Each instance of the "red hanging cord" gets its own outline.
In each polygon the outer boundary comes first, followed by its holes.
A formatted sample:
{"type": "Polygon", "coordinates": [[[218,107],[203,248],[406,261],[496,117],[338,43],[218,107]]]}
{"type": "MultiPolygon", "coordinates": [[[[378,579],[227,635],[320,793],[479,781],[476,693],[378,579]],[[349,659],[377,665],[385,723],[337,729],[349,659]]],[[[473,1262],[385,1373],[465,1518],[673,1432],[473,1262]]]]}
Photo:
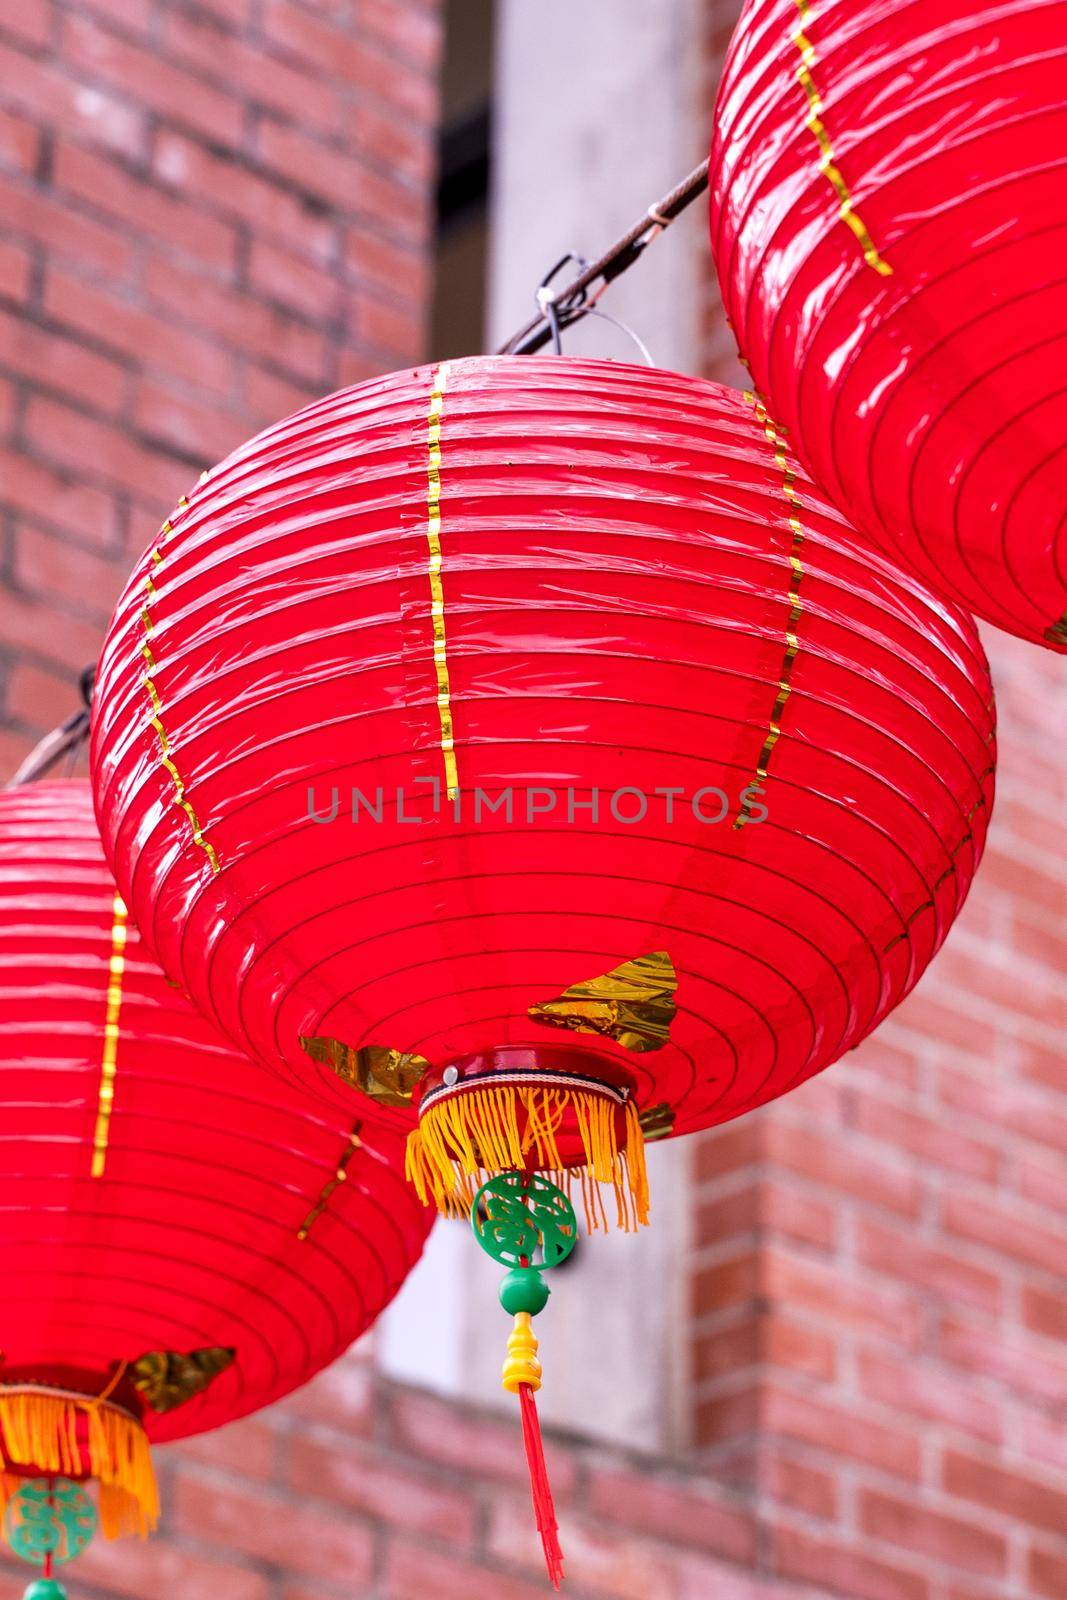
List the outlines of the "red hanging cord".
{"type": "Polygon", "coordinates": [[[530,1384],[521,1383],[519,1390],[523,1436],[529,1470],[531,1491],[536,1523],[542,1542],[549,1579],[557,1591],[564,1575],[562,1551],[558,1535],[558,1526],[544,1452],[534,1389],[530,1384]]]}

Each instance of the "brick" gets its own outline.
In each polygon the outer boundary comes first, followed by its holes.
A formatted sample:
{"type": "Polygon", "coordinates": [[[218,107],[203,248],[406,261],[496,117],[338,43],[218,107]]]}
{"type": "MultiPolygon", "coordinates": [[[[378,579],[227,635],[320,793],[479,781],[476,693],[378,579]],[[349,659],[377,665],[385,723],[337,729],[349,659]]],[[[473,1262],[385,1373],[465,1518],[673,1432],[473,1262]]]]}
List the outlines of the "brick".
{"type": "Polygon", "coordinates": [[[10,302],[24,302],[29,298],[31,283],[33,263],[30,251],[24,247],[8,241],[0,241],[0,298],[10,302]]]}
{"type": "Polygon", "coordinates": [[[46,730],[57,726],[69,716],[81,703],[78,689],[72,675],[63,675],[24,662],[17,662],[12,670],[4,701],[6,715],[21,724],[46,730]]]}
{"type": "Polygon", "coordinates": [[[942,1359],[964,1370],[999,1379],[1018,1394],[1059,1403],[1067,1389],[1067,1361],[1046,1345],[1030,1341],[1025,1343],[1014,1334],[976,1322],[945,1316],[938,1323],[938,1348],[942,1359]]]}
{"type": "Polygon", "coordinates": [[[809,1259],[793,1252],[769,1246],[761,1252],[764,1292],[773,1299],[838,1328],[882,1335],[898,1344],[913,1346],[918,1336],[917,1306],[909,1295],[880,1285],[876,1287],[841,1269],[838,1264],[809,1259]]]}
{"type": "Polygon", "coordinates": [[[410,1462],[391,1464],[381,1451],[371,1452],[354,1444],[339,1449],[337,1440],[321,1441],[312,1436],[302,1436],[291,1441],[287,1482],[298,1494],[322,1498],[373,1518],[402,1525],[409,1533],[469,1546],[474,1535],[474,1500],[454,1484],[446,1485],[427,1472],[417,1473],[410,1462]]]}
{"type": "Polygon", "coordinates": [[[173,1454],[191,1462],[259,1480],[269,1480],[273,1471],[278,1439],[277,1431],[270,1421],[259,1417],[244,1418],[223,1428],[184,1440],[174,1448],[173,1454]]]}
{"type": "Polygon", "coordinates": [[[777,1528],[774,1533],[774,1569],[784,1577],[818,1586],[819,1595],[845,1595],[850,1600],[929,1600],[930,1586],[919,1573],[868,1556],[859,1549],[793,1528],[777,1528]]]}
{"type": "Polygon", "coordinates": [[[763,1449],[761,1453],[760,1476],[762,1491],[779,1504],[798,1510],[809,1516],[831,1521],[839,1516],[840,1497],[837,1477],[831,1472],[815,1467],[810,1461],[791,1458],[773,1450],[763,1449]]]}
{"type": "Polygon", "coordinates": [[[107,561],[93,553],[51,536],[24,523],[19,527],[16,540],[14,570],[15,581],[39,600],[48,599],[60,602],[61,608],[76,607],[84,616],[97,620],[102,626],[108,619],[128,572],[128,561],[107,561]]]}
{"type": "Polygon", "coordinates": [[[919,1204],[919,1179],[911,1166],[885,1161],[877,1149],[865,1146],[846,1130],[839,1133],[806,1127],[795,1128],[772,1119],[767,1126],[768,1156],[774,1164],[809,1179],[814,1183],[906,1216],[916,1216],[919,1204]]]}
{"type": "Polygon", "coordinates": [[[767,1120],[756,1113],[737,1121],[695,1136],[694,1145],[696,1183],[708,1183],[727,1174],[749,1167],[758,1167],[765,1156],[767,1120]]]}
{"type": "Polygon", "coordinates": [[[924,1554],[937,1563],[989,1576],[1004,1576],[1007,1564],[1007,1545],[1004,1538],[983,1528],[974,1522],[916,1505],[913,1499],[905,1500],[877,1491],[864,1490],[859,1497],[859,1522],[863,1531],[875,1539],[894,1544],[915,1554],[924,1554]]]}
{"type": "Polygon", "coordinates": [[[957,1250],[937,1249],[921,1243],[905,1230],[890,1228],[872,1220],[859,1219],[856,1229],[856,1255],[860,1264],[879,1274],[923,1289],[931,1300],[941,1299],[956,1303],[962,1302],[993,1314],[999,1311],[1002,1300],[1002,1281],[998,1274],[962,1258],[957,1250]]]}
{"type": "Polygon", "coordinates": [[[425,233],[427,217],[424,199],[396,179],[380,174],[355,155],[311,137],[288,124],[266,118],[259,127],[258,146],[264,166],[335,208],[339,213],[365,218],[400,238],[422,239],[425,233]]]}
{"type": "Polygon", "coordinates": [[[355,108],[346,107],[339,92],[323,82],[317,71],[278,59],[232,30],[221,17],[199,8],[195,11],[168,9],[162,20],[164,43],[170,54],[230,93],[254,106],[266,108],[330,135],[342,135],[355,108]]]}
{"type": "Polygon", "coordinates": [[[693,1316],[698,1317],[752,1301],[760,1291],[762,1261],[756,1250],[748,1250],[739,1255],[732,1256],[701,1269],[693,1274],[691,1281],[691,1308],[693,1316]]]}
{"type": "Polygon", "coordinates": [[[256,427],[262,427],[280,419],[301,408],[333,386],[329,381],[320,384],[299,384],[254,366],[248,366],[244,372],[242,387],[244,407],[256,427]]]}
{"type": "Polygon", "coordinates": [[[12,182],[0,173],[0,198],[6,230],[46,247],[55,260],[75,263],[81,271],[98,273],[113,284],[129,277],[134,257],[132,242],[112,227],[95,222],[81,215],[68,204],[38,190],[12,182]]]}
{"type": "Polygon", "coordinates": [[[43,50],[51,41],[54,26],[55,10],[52,0],[19,0],[19,5],[4,9],[0,16],[0,32],[14,37],[24,44],[43,50]]]}
{"type": "Polygon", "coordinates": [[[762,1422],[768,1433],[808,1444],[827,1452],[865,1464],[888,1474],[908,1479],[918,1479],[921,1461],[919,1436],[905,1427],[893,1427],[874,1421],[858,1406],[843,1408],[780,1387],[767,1385],[761,1396],[762,1422]]]}
{"type": "Polygon", "coordinates": [[[327,335],[235,288],[181,264],[156,257],[146,267],[145,292],[148,305],[162,307],[174,317],[210,336],[211,342],[236,349],[307,381],[313,393],[321,389],[328,363],[327,335]]]}
{"type": "Polygon", "coordinates": [[[896,1359],[877,1351],[861,1350],[856,1357],[859,1388],[865,1397],[897,1412],[907,1412],[926,1422],[939,1423],[946,1427],[995,1443],[1003,1437],[1002,1405],[982,1389],[937,1365],[918,1364],[911,1359],[896,1359]]]}
{"type": "Polygon", "coordinates": [[[153,172],[170,187],[197,195],[199,202],[233,218],[238,218],[260,233],[285,239],[291,248],[319,259],[330,259],[336,251],[337,230],[335,222],[307,195],[303,196],[276,182],[244,160],[217,153],[178,133],[164,130],[156,139],[153,172]]]}
{"type": "Polygon", "coordinates": [[[193,465],[150,449],[134,440],[128,431],[49,400],[34,397],[27,410],[27,435],[31,443],[60,467],[71,468],[96,481],[117,484],[152,505],[172,508],[178,496],[187,489],[193,465]]]}
{"type": "Polygon", "coordinates": [[[313,320],[334,322],[340,313],[343,291],[335,273],[264,240],[254,239],[251,246],[248,270],[249,282],[252,289],[266,298],[292,307],[313,320]]]}
{"type": "Polygon", "coordinates": [[[0,110],[0,161],[6,167],[14,171],[29,175],[33,174],[38,160],[39,144],[39,134],[37,124],[31,119],[7,110],[0,110]]]}
{"type": "Polygon", "coordinates": [[[265,1600],[273,1600],[268,1579],[239,1560],[210,1559],[186,1547],[179,1548],[160,1539],[144,1541],[129,1539],[109,1544],[97,1539],[79,1556],[78,1581],[84,1586],[107,1583],[107,1594],[135,1600],[161,1600],[165,1596],[181,1596],[181,1600],[265,1600]]]}
{"type": "Polygon", "coordinates": [[[317,67],[324,76],[344,84],[347,88],[362,90],[426,123],[432,122],[436,112],[437,98],[436,87],[432,79],[390,69],[390,57],[370,40],[346,38],[335,28],[321,21],[292,0],[265,0],[262,26],[267,40],[288,54],[317,67]]]}
{"type": "Polygon", "coordinates": [[[144,147],[145,127],[143,115],[118,95],[80,83],[46,58],[36,60],[0,40],[0,80],[4,85],[4,100],[19,107],[33,119],[45,119],[63,132],[131,156],[139,154],[144,147]]]}
{"type": "Polygon", "coordinates": [[[373,1371],[366,1363],[347,1357],[320,1372],[286,1402],[286,1412],[299,1419],[329,1424],[348,1434],[364,1435],[370,1432],[374,1422],[376,1397],[373,1371]]]}
{"type": "Polygon", "coordinates": [[[92,17],[76,11],[66,13],[62,46],[64,59],[75,71],[106,83],[110,89],[139,101],[171,121],[206,134],[211,140],[237,147],[243,133],[243,110],[238,99],[205,83],[201,77],[168,60],[157,51],[149,51],[115,33],[92,17]]]}
{"type": "Polygon", "coordinates": [[[710,1484],[694,1483],[691,1478],[675,1484],[656,1480],[646,1472],[639,1475],[604,1469],[592,1471],[587,1491],[588,1508],[605,1526],[620,1525],[630,1532],[642,1532],[674,1544],[691,1545],[748,1565],[755,1558],[756,1530],[752,1515],[728,1501],[710,1484]]]}
{"type": "Polygon", "coordinates": [[[1067,1257],[1067,1226],[1050,1227],[1043,1215],[1034,1208],[1010,1204],[1003,1196],[988,1200],[980,1195],[949,1192],[942,1198],[942,1224],[947,1234],[982,1246],[1003,1258],[1026,1263],[1053,1274],[1060,1272],[1067,1257]]]}
{"type": "Polygon", "coordinates": [[[435,71],[439,63],[442,45],[442,21],[436,9],[421,10],[401,0],[360,0],[359,23],[361,30],[371,35],[403,60],[414,64],[427,73],[435,71]]]}
{"type": "Polygon", "coordinates": [[[1067,1559],[1064,1555],[1037,1548],[1031,1548],[1028,1559],[1027,1575],[1032,1594],[1052,1600],[1062,1600],[1067,1593],[1067,1559]]]}
{"type": "MultiPolygon", "coordinates": [[[[128,298],[113,295],[53,268],[46,277],[44,299],[46,313],[58,323],[121,353],[129,368],[141,366],[147,356],[153,364],[220,394],[231,391],[233,383],[233,363],[223,356],[212,341],[173,329],[166,321],[146,312],[128,298]]],[[[95,386],[87,382],[82,387],[86,395],[95,397],[95,386]]]]}
{"type": "MultiPolygon", "coordinates": [[[[484,1417],[467,1407],[458,1408],[414,1390],[399,1390],[393,1395],[390,1409],[393,1440],[419,1458],[434,1462],[450,1471],[486,1477],[496,1483],[525,1485],[529,1480],[522,1449],[516,1450],[514,1419],[484,1417]]],[[[576,1474],[572,1457],[553,1451],[552,1478],[554,1491],[561,1500],[573,1492],[576,1474]]],[[[553,1449],[550,1437],[546,1439],[546,1451],[553,1449]]]]}
{"type": "MultiPolygon", "coordinates": [[[[69,474],[34,459],[26,453],[0,447],[0,504],[6,504],[33,516],[46,517],[51,524],[73,535],[77,542],[91,544],[103,549],[116,547],[118,536],[117,508],[113,496],[87,485],[69,474]]],[[[6,627],[14,626],[14,617],[5,618],[6,627]]]]}
{"type": "Polygon", "coordinates": [[[423,252],[416,247],[373,235],[363,228],[353,226],[348,229],[345,248],[345,265],[350,274],[364,284],[381,289],[398,296],[414,307],[421,308],[426,302],[429,286],[428,268],[423,252]]]}
{"type": "Polygon", "coordinates": [[[924,1116],[880,1098],[854,1091],[850,1098],[855,1125],[860,1132],[886,1141],[941,1170],[951,1171],[984,1182],[996,1182],[1002,1157],[992,1142],[969,1137],[940,1119],[924,1116]]]}
{"type": "Polygon", "coordinates": [[[205,213],[201,205],[192,203],[132,174],[114,162],[92,152],[60,144],[55,153],[55,182],[57,189],[72,194],[99,211],[117,218],[139,234],[148,236],[171,248],[175,254],[190,256],[217,268],[228,269],[236,257],[236,234],[230,225],[205,213]]]}
{"type": "Polygon", "coordinates": [[[942,1462],[942,1482],[946,1493],[985,1508],[1001,1517],[1013,1518],[1024,1526],[1039,1528],[1060,1534],[1067,1525],[1067,1490],[1057,1489],[1035,1477],[959,1451],[947,1450],[942,1462]]]}
{"type": "Polygon", "coordinates": [[[342,1573],[353,1586],[369,1584],[374,1566],[374,1540],[369,1528],[349,1518],[296,1501],[290,1496],[272,1495],[247,1486],[235,1487],[214,1476],[193,1476],[190,1469],[181,1468],[170,1493],[170,1512],[175,1531],[195,1536],[198,1542],[225,1551],[242,1551],[257,1560],[322,1578],[342,1573]]]}
{"type": "MultiPolygon", "coordinates": [[[[577,1593],[619,1600],[647,1600],[650,1595],[671,1594],[670,1565],[666,1550],[617,1526],[606,1527],[600,1519],[574,1515],[569,1507],[557,1502],[560,1524],[560,1539],[565,1555],[567,1581],[577,1593]]],[[[498,1561],[523,1565],[544,1580],[544,1560],[532,1519],[528,1497],[496,1497],[492,1503],[487,1548],[498,1561]]]]}
{"type": "Polygon", "coordinates": [[[118,412],[129,392],[129,372],[122,362],[91,349],[65,332],[42,327],[27,319],[26,314],[12,315],[0,310],[0,367],[24,377],[37,380],[42,387],[76,397],[91,396],[97,408],[107,412],[118,412]]]}
{"type": "Polygon", "coordinates": [[[245,440],[249,433],[248,421],[232,409],[177,393],[171,385],[145,378],[138,386],[133,417],[139,432],[147,439],[200,458],[208,465],[212,465],[245,440]]]}
{"type": "Polygon", "coordinates": [[[391,1541],[388,1547],[385,1565],[383,1600],[426,1600],[429,1595],[435,1600],[544,1600],[545,1588],[543,1581],[523,1579],[509,1574],[496,1562],[487,1563],[462,1560],[433,1546],[423,1546],[400,1537],[391,1541]]]}
{"type": "Polygon", "coordinates": [[[418,358],[421,330],[420,325],[413,317],[410,309],[358,292],[355,297],[354,324],[360,342],[367,348],[381,352],[391,360],[402,362],[413,362],[418,358]]]}

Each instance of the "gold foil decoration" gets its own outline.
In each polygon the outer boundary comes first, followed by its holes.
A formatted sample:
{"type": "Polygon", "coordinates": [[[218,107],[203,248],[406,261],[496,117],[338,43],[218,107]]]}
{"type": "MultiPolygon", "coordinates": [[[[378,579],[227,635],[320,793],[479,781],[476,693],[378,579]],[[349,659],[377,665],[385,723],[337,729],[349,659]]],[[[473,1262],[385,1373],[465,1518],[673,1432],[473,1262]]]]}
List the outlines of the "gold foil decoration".
{"type": "Polygon", "coordinates": [[[428,1068],[429,1062],[419,1055],[379,1046],[350,1047],[338,1040],[322,1036],[300,1036],[300,1045],[312,1059],[331,1068],[342,1080],[354,1086],[380,1104],[397,1107],[409,1107],[416,1086],[428,1068]]]}
{"type": "MultiPolygon", "coordinates": [[[[781,734],[783,717],[792,691],[792,674],[800,646],[797,628],[804,612],[800,591],[804,575],[801,553],[805,542],[805,530],[799,516],[803,503],[795,487],[797,474],[790,466],[785,451],[785,441],[769,415],[763,402],[753,391],[744,391],[744,398],[753,406],[757,420],[774,451],[775,464],[783,474],[783,492],[789,511],[787,522],[792,534],[790,553],[789,610],[785,634],[786,645],[767,733],[758,759],[752,787],[766,782],[773,752],[781,734]]],[[[733,825],[735,831],[746,824],[751,814],[751,802],[746,799],[733,825]]]]}
{"type": "Polygon", "coordinates": [[[441,493],[442,425],[445,392],[451,370],[450,362],[442,362],[437,368],[434,378],[428,414],[427,512],[428,574],[431,596],[431,614],[433,634],[433,655],[437,689],[437,704],[440,727],[440,741],[448,798],[453,800],[459,793],[455,751],[449,668],[448,664],[442,572],[443,560],[441,541],[441,493]]]}
{"type": "Polygon", "coordinates": [[[1061,618],[1052,624],[1045,630],[1044,637],[1047,642],[1060,646],[1067,647],[1067,611],[1061,618]]]}
{"type": "Polygon", "coordinates": [[[354,1154],[361,1144],[360,1135],[361,1124],[357,1122],[349,1136],[348,1142],[338,1161],[334,1174],[324,1184],[314,1205],[308,1213],[297,1233],[298,1240],[306,1240],[312,1227],[326,1209],[335,1190],[347,1180],[347,1168],[354,1154]]]}
{"type": "MultiPolygon", "coordinates": [[[[818,144],[820,151],[819,169],[830,184],[839,203],[839,216],[857,239],[867,264],[882,277],[892,275],[894,269],[879,253],[866,226],[855,210],[850,192],[843,176],[835,161],[832,139],[820,115],[825,108],[811,69],[817,64],[818,58],[814,45],[802,28],[793,37],[793,42],[800,54],[801,63],[794,74],[807,96],[808,110],[806,125],[818,144]]],[[[806,27],[812,14],[809,0],[795,0],[802,24],[806,27]]]]}
{"type": "Polygon", "coordinates": [[[677,1113],[667,1102],[660,1102],[647,1108],[639,1113],[638,1121],[646,1142],[653,1142],[667,1137],[672,1133],[677,1113]]]}
{"type": "Polygon", "coordinates": [[[119,1024],[122,1004],[128,917],[126,907],[117,892],[114,897],[108,984],[98,1099],[91,1163],[91,1176],[95,1179],[103,1176],[106,1165],[120,1032],[119,1024]]]}
{"type": "Polygon", "coordinates": [[[204,1391],[217,1376],[232,1364],[236,1353],[232,1348],[208,1347],[184,1353],[169,1351],[149,1352],[133,1362],[129,1370],[131,1381],[151,1409],[159,1414],[170,1412],[204,1391]]]}
{"type": "Polygon", "coordinates": [[[633,1052],[642,1053],[659,1049],[668,1041],[670,1027],[676,1013],[677,977],[669,954],[661,950],[629,961],[605,974],[569,987],[558,999],[533,1004],[527,1013],[533,1021],[578,1032],[598,1034],[612,1039],[633,1052]]]}

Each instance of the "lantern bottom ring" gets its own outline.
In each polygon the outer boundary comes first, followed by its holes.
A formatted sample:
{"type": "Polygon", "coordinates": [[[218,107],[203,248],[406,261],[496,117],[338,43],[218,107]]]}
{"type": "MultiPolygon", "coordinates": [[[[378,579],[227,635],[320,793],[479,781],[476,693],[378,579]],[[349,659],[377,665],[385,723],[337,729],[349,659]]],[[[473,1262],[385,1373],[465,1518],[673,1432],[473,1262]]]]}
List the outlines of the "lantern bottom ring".
{"type": "Polygon", "coordinates": [[[632,1086],[552,1065],[524,1065],[469,1069],[463,1077],[422,1090],[418,1125],[408,1137],[407,1174],[425,1204],[431,1201],[446,1215],[469,1215],[476,1190],[489,1178],[510,1171],[547,1173],[568,1195],[575,1180],[580,1184],[588,1231],[609,1228],[600,1188],[608,1185],[614,1193],[618,1226],[625,1232],[648,1222],[649,1199],[643,1140],[632,1086]]]}
{"type": "Polygon", "coordinates": [[[4,1505],[23,1480],[58,1475],[76,1482],[94,1478],[100,1486],[100,1526],[107,1539],[133,1534],[145,1537],[155,1526],[159,1512],[158,1493],[147,1436],[136,1412],[108,1394],[91,1394],[57,1383],[26,1381],[0,1384],[0,1498],[4,1505]]]}

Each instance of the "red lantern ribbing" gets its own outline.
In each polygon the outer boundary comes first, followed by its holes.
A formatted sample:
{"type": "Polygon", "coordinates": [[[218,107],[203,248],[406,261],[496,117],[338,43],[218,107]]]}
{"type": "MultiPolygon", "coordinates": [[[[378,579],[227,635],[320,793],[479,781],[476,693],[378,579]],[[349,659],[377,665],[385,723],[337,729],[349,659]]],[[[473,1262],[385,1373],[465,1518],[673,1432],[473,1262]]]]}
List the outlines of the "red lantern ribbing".
{"type": "Polygon", "coordinates": [[[1067,279],[1062,266],[1067,228],[1067,112],[1062,101],[1067,32],[1066,0],[819,0],[748,0],[727,57],[719,96],[711,161],[712,243],[728,316],[757,389],[808,469],[858,528],[927,581],[986,619],[1024,638],[1067,651],[1067,504],[1063,488],[1067,406],[1067,279]]]}
{"type": "Polygon", "coordinates": [[[917,981],[957,914],[980,856],[993,789],[993,709],[987,668],[972,622],[861,545],[802,474],[758,401],[691,378],[594,361],[478,358],[402,372],[332,396],[263,433],[204,478],[142,559],[116,613],[98,673],[93,748],[98,815],[122,892],[164,967],[249,1053],[350,1106],[352,1083],[392,1125],[411,1127],[410,1173],[444,1207],[468,1202],[474,1182],[497,1170],[579,1171],[591,1219],[604,1216],[590,1179],[615,1187],[624,1226],[647,1212],[642,1141],[723,1121],[790,1089],[855,1046],[917,981]]]}
{"type": "Polygon", "coordinates": [[[402,1176],[402,1144],[393,1133],[300,1096],[238,1054],[162,976],[139,942],[102,856],[88,785],[50,782],[0,793],[0,999],[3,1229],[0,1238],[4,1323],[0,1369],[0,1466],[5,1501],[26,1481],[46,1483],[31,1511],[29,1560],[55,1548],[41,1542],[41,1519],[76,1521],[71,1484],[55,1490],[54,1479],[97,1479],[105,1533],[147,1532],[158,1509],[148,1444],[203,1432],[283,1397],[340,1354],[388,1303],[419,1256],[432,1213],[420,1206],[402,1176]]]}

